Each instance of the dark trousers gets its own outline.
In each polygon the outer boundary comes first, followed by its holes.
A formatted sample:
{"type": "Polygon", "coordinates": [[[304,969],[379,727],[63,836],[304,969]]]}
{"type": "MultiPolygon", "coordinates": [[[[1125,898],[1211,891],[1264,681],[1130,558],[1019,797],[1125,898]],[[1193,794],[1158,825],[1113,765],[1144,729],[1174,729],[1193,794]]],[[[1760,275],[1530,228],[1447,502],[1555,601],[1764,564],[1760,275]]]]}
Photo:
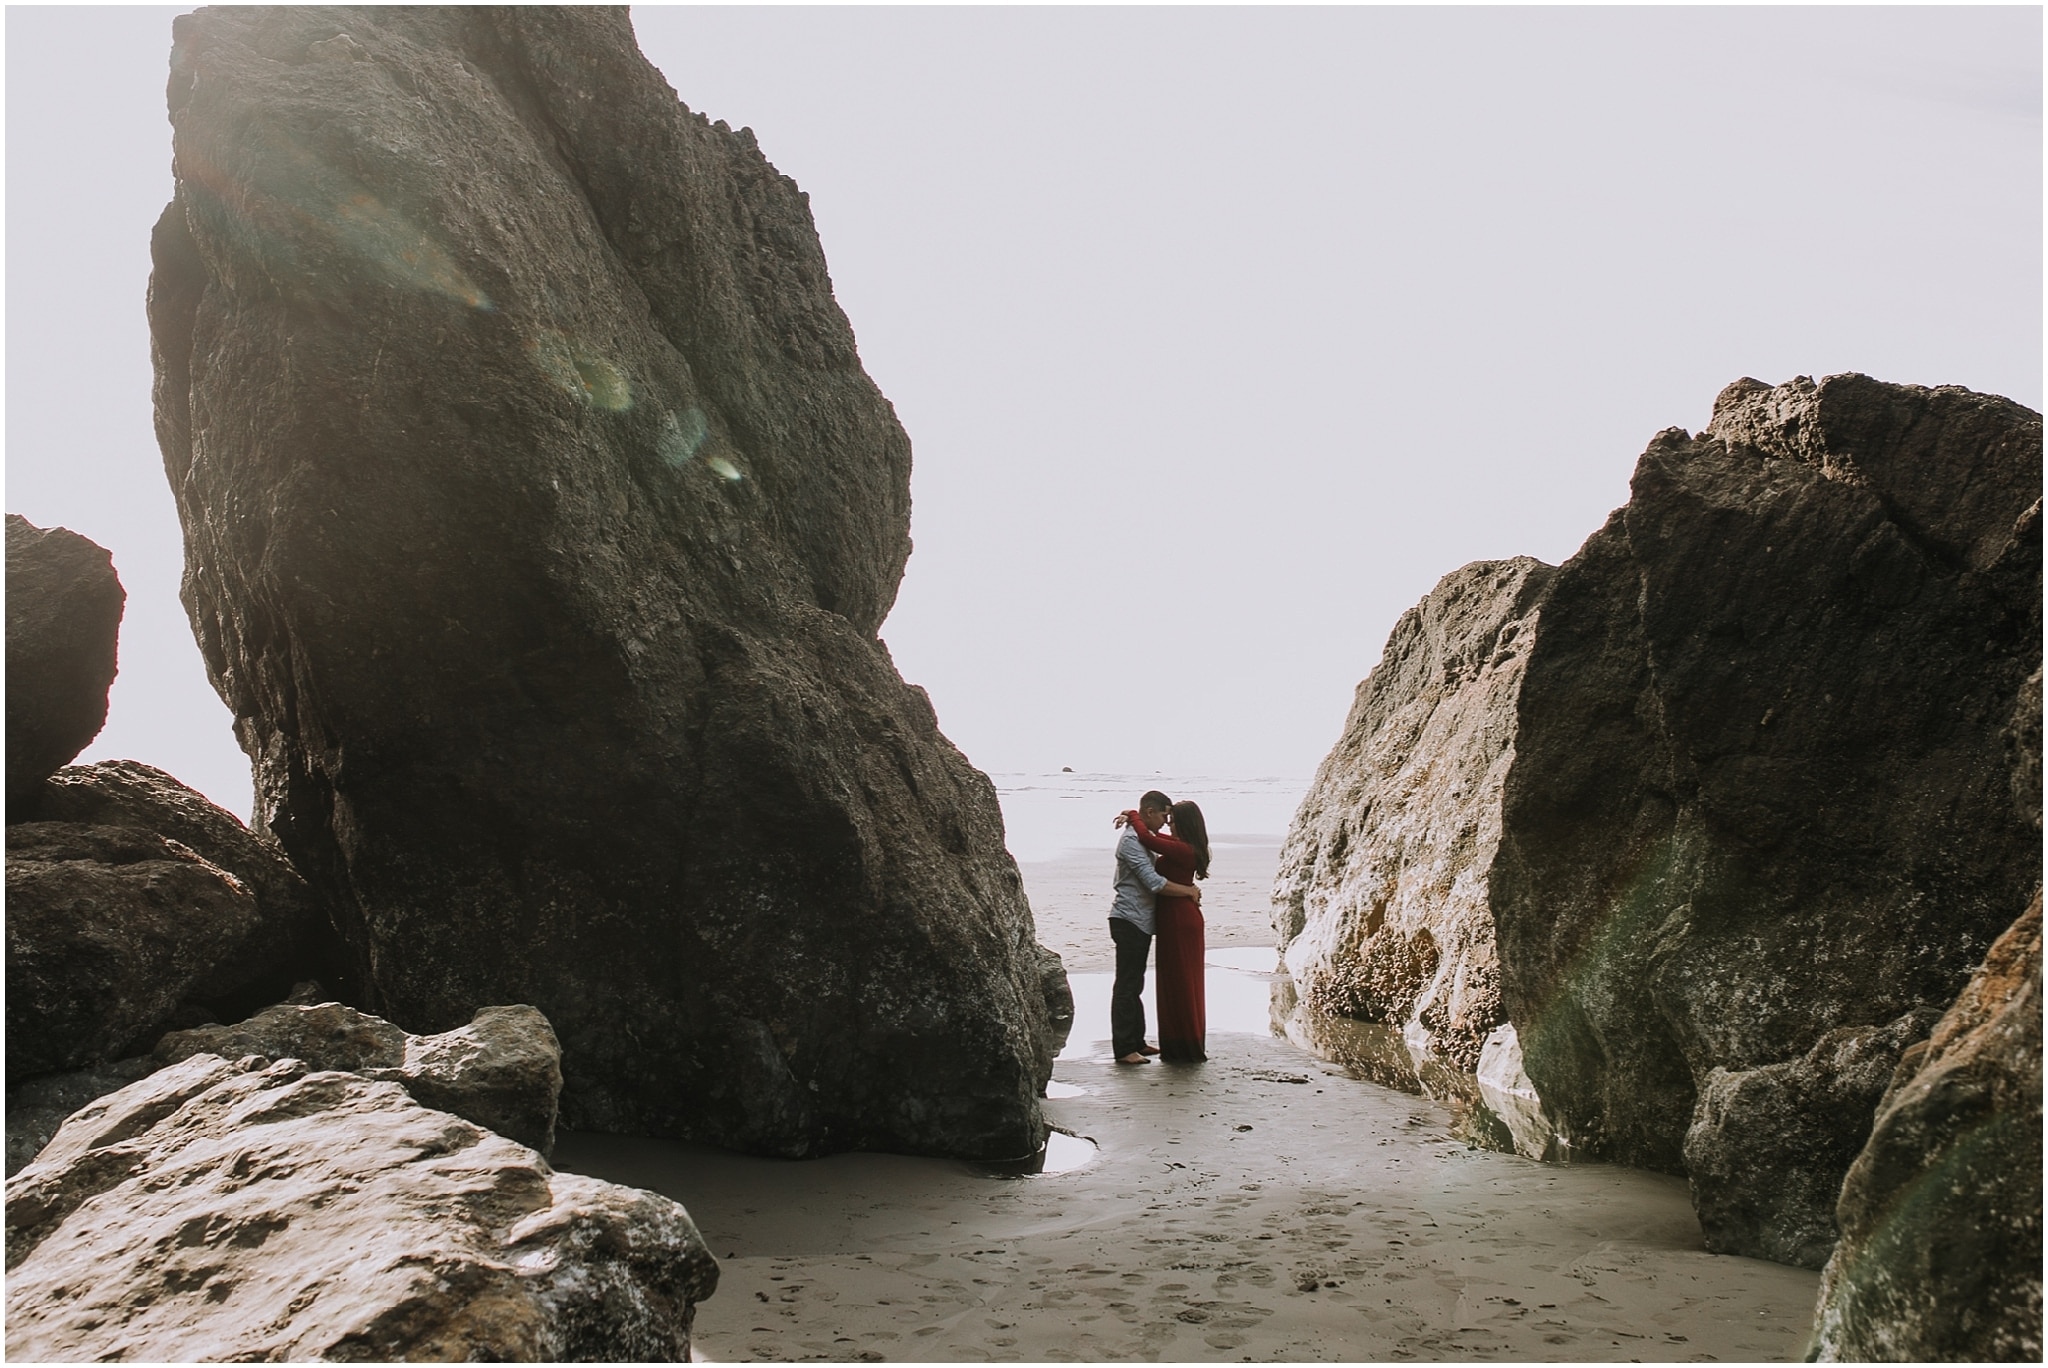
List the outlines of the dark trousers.
{"type": "Polygon", "coordinates": [[[1147,962],[1153,937],[1126,919],[1113,916],[1108,919],[1116,951],[1116,966],[1110,1009],[1114,1056],[1120,1058],[1139,1051],[1145,1042],[1146,1016],[1142,998],[1147,962]]]}

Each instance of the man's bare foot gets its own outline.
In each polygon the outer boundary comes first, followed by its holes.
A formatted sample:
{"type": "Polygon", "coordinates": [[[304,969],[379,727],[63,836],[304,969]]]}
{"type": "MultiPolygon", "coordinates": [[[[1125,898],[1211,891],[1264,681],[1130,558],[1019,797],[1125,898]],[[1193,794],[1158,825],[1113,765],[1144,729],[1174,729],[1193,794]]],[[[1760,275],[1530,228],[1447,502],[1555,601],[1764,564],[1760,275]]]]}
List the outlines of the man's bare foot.
{"type": "Polygon", "coordinates": [[[1159,1048],[1148,1044],[1140,1046],[1140,1053],[1147,1056],[1154,1056],[1160,1053],[1159,1048]]]}
{"type": "Polygon", "coordinates": [[[1120,1057],[1115,1061],[1121,1065],[1129,1065],[1142,1064],[1148,1062],[1146,1054],[1139,1052],[1134,1052],[1120,1057]]]}

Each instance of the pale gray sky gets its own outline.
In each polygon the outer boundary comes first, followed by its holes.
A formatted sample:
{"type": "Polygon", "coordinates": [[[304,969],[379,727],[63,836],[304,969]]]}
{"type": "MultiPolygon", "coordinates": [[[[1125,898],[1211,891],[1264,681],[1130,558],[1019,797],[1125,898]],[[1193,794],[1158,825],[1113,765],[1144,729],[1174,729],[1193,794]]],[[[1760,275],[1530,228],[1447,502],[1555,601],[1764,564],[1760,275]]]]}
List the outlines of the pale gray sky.
{"type": "MultiPolygon", "coordinates": [[[[947,733],[983,768],[1305,776],[1322,756],[1395,619],[1446,572],[1471,559],[1527,553],[1562,560],[1623,500],[1636,453],[1663,426],[1699,427],[1726,381],[1860,370],[1891,381],[1964,384],[2042,406],[2041,15],[2039,8],[1399,9],[637,8],[641,45],[692,108],[756,131],[766,155],[809,192],[839,299],[915,446],[913,558],[885,636],[905,677],[929,688],[947,733]]],[[[7,14],[7,508],[108,545],[130,593],[110,722],[85,758],[127,756],[159,765],[246,815],[247,774],[176,601],[179,532],[151,433],[145,294],[148,230],[171,190],[163,90],[172,9],[9,7],[7,14]]]]}

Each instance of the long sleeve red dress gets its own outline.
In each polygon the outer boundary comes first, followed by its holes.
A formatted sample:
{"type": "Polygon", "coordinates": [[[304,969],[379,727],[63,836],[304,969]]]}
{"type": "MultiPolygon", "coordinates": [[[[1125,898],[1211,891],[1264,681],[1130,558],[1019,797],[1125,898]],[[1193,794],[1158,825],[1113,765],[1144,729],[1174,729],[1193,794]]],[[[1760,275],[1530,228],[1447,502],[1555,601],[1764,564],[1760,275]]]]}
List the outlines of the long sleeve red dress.
{"type": "MultiPolygon", "coordinates": [[[[1156,898],[1155,962],[1160,1058],[1168,1062],[1199,1062],[1206,1059],[1206,1019],[1204,921],[1195,899],[1160,894],[1156,898]]],[[[1196,851],[1187,842],[1151,832],[1134,812],[1128,819],[1141,844],[1158,856],[1157,871],[1170,881],[1191,886],[1195,882],[1196,851]]]]}

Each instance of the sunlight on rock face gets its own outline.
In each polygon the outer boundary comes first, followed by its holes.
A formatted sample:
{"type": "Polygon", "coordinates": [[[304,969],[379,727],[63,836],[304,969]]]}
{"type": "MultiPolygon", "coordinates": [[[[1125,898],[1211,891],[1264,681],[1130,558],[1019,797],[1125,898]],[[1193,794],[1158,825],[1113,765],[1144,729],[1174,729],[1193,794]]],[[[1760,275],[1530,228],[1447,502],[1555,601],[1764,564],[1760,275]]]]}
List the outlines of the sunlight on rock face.
{"type": "Polygon", "coordinates": [[[734,463],[722,456],[712,456],[705,461],[708,468],[725,480],[736,482],[744,478],[744,474],[734,463]]]}

